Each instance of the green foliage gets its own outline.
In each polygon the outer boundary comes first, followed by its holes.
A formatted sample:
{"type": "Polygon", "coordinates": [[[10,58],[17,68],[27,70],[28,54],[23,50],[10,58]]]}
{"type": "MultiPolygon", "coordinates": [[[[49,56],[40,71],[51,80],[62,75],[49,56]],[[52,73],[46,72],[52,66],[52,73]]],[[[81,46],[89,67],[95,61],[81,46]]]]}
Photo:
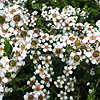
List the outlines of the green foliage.
{"type": "Polygon", "coordinates": [[[5,37],[5,40],[4,45],[5,43],[4,50],[4,55],[9,57],[10,58],[11,57],[12,49],[11,44],[10,46],[9,39],[8,41],[5,37]]]}
{"type": "Polygon", "coordinates": [[[88,96],[87,100],[97,100],[95,95],[95,91],[94,87],[91,91],[91,92],[88,96]]]}

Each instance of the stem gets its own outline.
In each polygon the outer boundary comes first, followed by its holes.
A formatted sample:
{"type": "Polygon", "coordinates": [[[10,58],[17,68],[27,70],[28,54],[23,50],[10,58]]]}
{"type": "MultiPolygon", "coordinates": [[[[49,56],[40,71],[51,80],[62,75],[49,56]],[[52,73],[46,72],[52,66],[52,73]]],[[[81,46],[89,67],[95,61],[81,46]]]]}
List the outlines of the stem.
{"type": "Polygon", "coordinates": [[[56,94],[59,94],[51,88],[49,89],[56,94]]]}

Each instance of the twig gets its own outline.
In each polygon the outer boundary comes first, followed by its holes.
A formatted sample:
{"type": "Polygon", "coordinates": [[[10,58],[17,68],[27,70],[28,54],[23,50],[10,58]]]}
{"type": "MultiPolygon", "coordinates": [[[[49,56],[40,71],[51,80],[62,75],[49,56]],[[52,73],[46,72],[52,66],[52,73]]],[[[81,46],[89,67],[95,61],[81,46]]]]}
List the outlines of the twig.
{"type": "Polygon", "coordinates": [[[51,87],[50,90],[56,94],[57,94],[56,90],[55,92],[51,87]]]}
{"type": "Polygon", "coordinates": [[[99,0],[95,0],[95,1],[99,7],[99,0]]]}
{"type": "Polygon", "coordinates": [[[100,80],[99,78],[96,85],[96,89],[98,87],[100,80]]]}

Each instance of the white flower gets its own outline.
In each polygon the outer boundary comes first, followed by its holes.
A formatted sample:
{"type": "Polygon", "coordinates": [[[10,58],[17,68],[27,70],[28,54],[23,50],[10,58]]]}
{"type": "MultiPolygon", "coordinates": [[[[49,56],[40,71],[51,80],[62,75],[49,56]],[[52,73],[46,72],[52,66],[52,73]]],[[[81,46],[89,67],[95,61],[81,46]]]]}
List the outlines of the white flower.
{"type": "Polygon", "coordinates": [[[59,80],[55,81],[54,80],[54,84],[55,84],[57,88],[63,88],[63,82],[59,80]]]}
{"type": "Polygon", "coordinates": [[[66,86],[65,84],[65,91],[66,89],[68,93],[69,92],[76,90],[74,88],[74,84],[72,82],[68,82],[66,86]]]}
{"type": "Polygon", "coordinates": [[[4,7],[4,5],[1,1],[0,3],[0,9],[3,9],[4,7]]]}
{"type": "Polygon", "coordinates": [[[72,68],[72,66],[69,67],[65,66],[63,72],[64,72],[66,76],[68,76],[73,73],[72,68]]]}
{"type": "Polygon", "coordinates": [[[5,92],[12,92],[14,90],[11,88],[5,87],[5,92]]]}
{"type": "Polygon", "coordinates": [[[95,72],[93,68],[91,68],[90,73],[91,76],[94,76],[95,74],[95,72]]]}
{"type": "Polygon", "coordinates": [[[90,58],[92,55],[92,53],[90,52],[86,52],[86,50],[84,50],[84,53],[86,57],[90,58]]]}
{"type": "Polygon", "coordinates": [[[52,56],[47,56],[46,58],[45,56],[41,58],[43,59],[42,64],[45,65],[47,67],[48,67],[52,64],[51,57],[52,56]]]}
{"type": "Polygon", "coordinates": [[[14,28],[12,27],[11,27],[7,30],[12,33],[13,31],[14,33],[14,28]]]}
{"type": "Polygon", "coordinates": [[[4,92],[4,88],[1,84],[0,87],[0,92],[4,92]]]}
{"type": "Polygon", "coordinates": [[[91,94],[92,93],[92,89],[89,89],[89,94],[91,94]]]}
{"type": "Polygon", "coordinates": [[[16,65],[20,66],[24,66],[25,65],[25,61],[20,61],[16,63],[18,64],[16,65]]]}
{"type": "Polygon", "coordinates": [[[43,93],[45,94],[45,98],[47,98],[45,100],[50,98],[50,91],[48,89],[48,91],[45,89],[43,89],[43,93]]]}
{"type": "Polygon", "coordinates": [[[35,85],[32,86],[32,90],[33,88],[35,92],[40,92],[44,87],[44,85],[42,85],[38,82],[36,80],[35,85]]]}
{"type": "Polygon", "coordinates": [[[56,95],[61,99],[59,100],[67,100],[68,99],[67,94],[66,92],[60,91],[60,92],[61,93],[56,95]]]}
{"type": "Polygon", "coordinates": [[[40,46],[42,47],[44,52],[51,51],[52,51],[52,46],[47,43],[45,43],[42,45],[40,46]]]}
{"type": "Polygon", "coordinates": [[[85,85],[89,86],[90,84],[90,82],[86,82],[88,83],[85,85]]]}
{"type": "Polygon", "coordinates": [[[10,24],[10,26],[15,27],[15,21],[11,21],[10,24]]]}
{"type": "Polygon", "coordinates": [[[4,94],[3,92],[1,95],[0,93],[0,100],[3,100],[4,94]]]}
{"type": "Polygon", "coordinates": [[[17,23],[20,28],[24,23],[23,22],[23,21],[20,21],[17,23]]]}
{"type": "Polygon", "coordinates": [[[42,79],[44,80],[41,80],[41,83],[47,85],[45,86],[50,87],[50,82],[52,82],[52,78],[50,76],[46,76],[42,79]]]}
{"type": "Polygon", "coordinates": [[[97,60],[96,59],[92,59],[91,62],[93,64],[98,64],[97,60]]]}
{"type": "Polygon", "coordinates": [[[46,72],[45,67],[40,65],[40,63],[37,67],[35,72],[33,73],[35,74],[39,74],[39,75],[41,78],[45,76],[44,75],[46,72]]]}
{"type": "Polygon", "coordinates": [[[24,100],[30,100],[34,99],[34,93],[32,92],[28,93],[27,91],[26,94],[24,96],[24,100]]]}
{"type": "Polygon", "coordinates": [[[3,24],[3,29],[6,30],[9,28],[8,22],[7,24],[3,24]]]}
{"type": "Polygon", "coordinates": [[[66,75],[61,75],[63,76],[59,76],[58,75],[57,80],[59,80],[64,84],[65,81],[67,81],[66,77],[64,76],[66,75]]]}
{"type": "Polygon", "coordinates": [[[4,19],[8,22],[12,21],[11,20],[11,17],[9,15],[4,19]]]}
{"type": "Polygon", "coordinates": [[[69,100],[73,100],[75,99],[71,96],[70,95],[69,100]]]}
{"type": "Polygon", "coordinates": [[[100,28],[100,21],[99,19],[96,23],[96,26],[100,28]]]}
{"type": "Polygon", "coordinates": [[[28,32],[28,36],[29,34],[32,38],[33,32],[33,30],[29,30],[28,32]]]}
{"type": "Polygon", "coordinates": [[[85,37],[82,41],[83,43],[87,43],[89,39],[89,37],[85,37]]]}
{"type": "Polygon", "coordinates": [[[37,81],[35,76],[33,76],[33,78],[32,76],[28,82],[27,80],[27,85],[31,86],[31,87],[36,84],[34,83],[39,81],[37,81]]]}

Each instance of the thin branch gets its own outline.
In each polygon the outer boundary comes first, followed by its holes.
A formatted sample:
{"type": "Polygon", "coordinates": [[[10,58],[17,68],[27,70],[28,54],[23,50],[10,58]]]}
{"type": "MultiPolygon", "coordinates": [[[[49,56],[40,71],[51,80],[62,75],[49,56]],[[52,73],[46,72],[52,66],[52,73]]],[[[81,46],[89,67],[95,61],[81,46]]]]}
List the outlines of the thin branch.
{"type": "Polygon", "coordinates": [[[99,0],[95,0],[95,1],[99,7],[99,0]]]}

